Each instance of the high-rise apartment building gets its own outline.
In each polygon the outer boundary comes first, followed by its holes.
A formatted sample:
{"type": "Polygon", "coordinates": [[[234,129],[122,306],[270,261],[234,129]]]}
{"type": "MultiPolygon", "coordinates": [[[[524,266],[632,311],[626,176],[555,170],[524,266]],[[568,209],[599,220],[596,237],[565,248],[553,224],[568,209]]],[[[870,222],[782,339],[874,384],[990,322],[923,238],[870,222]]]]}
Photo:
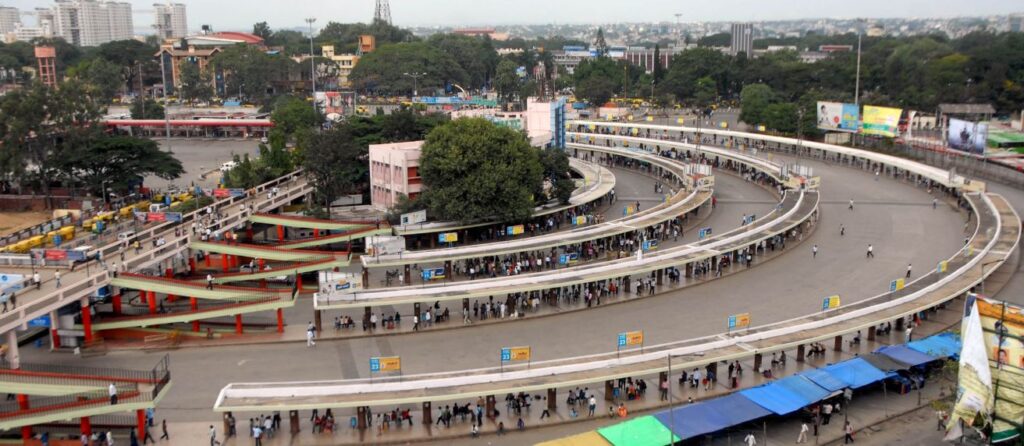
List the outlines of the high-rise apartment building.
{"type": "Polygon", "coordinates": [[[14,32],[17,26],[21,24],[20,17],[20,12],[17,8],[11,7],[0,6],[0,40],[9,33],[14,32]]]}
{"type": "Polygon", "coordinates": [[[731,39],[730,54],[734,55],[744,53],[748,58],[752,56],[753,46],[753,24],[749,23],[733,23],[731,29],[731,39]]]}
{"type": "Polygon", "coordinates": [[[1024,14],[1012,14],[1009,18],[1009,32],[1024,32],[1024,14]]]}
{"type": "Polygon", "coordinates": [[[155,17],[154,27],[158,36],[165,39],[180,38],[188,35],[188,30],[186,12],[186,5],[179,3],[172,3],[168,2],[163,4],[153,4],[155,17]]]}
{"type": "Polygon", "coordinates": [[[131,3],[122,2],[87,0],[57,0],[53,13],[55,35],[77,46],[96,46],[110,41],[131,39],[134,35],[131,3]]]}

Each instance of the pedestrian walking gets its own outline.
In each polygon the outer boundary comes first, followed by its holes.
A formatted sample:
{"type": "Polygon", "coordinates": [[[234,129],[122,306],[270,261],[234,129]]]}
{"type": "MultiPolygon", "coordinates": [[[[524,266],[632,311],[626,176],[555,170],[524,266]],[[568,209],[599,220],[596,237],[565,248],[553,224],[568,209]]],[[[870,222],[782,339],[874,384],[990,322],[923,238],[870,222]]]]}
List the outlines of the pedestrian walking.
{"type": "Polygon", "coordinates": [[[591,395],[588,400],[588,417],[593,417],[596,409],[596,397],[593,395],[591,395]]]}
{"type": "Polygon", "coordinates": [[[167,423],[165,418],[162,422],[161,426],[162,434],[160,438],[160,440],[169,440],[169,434],[167,428],[167,423]]]}
{"type": "Polygon", "coordinates": [[[206,284],[206,289],[211,290],[213,289],[213,282],[214,278],[213,278],[212,274],[207,274],[206,278],[207,286],[206,284]]]}
{"type": "Polygon", "coordinates": [[[841,237],[845,235],[845,226],[841,224],[840,229],[840,235],[841,237]]]}
{"type": "Polygon", "coordinates": [[[854,443],[853,434],[853,430],[852,426],[849,421],[846,421],[844,428],[844,444],[854,443]]]}
{"type": "Polygon", "coordinates": [[[815,258],[818,252],[818,244],[817,246],[816,244],[812,246],[812,257],[815,258]]]}
{"type": "Polygon", "coordinates": [[[912,274],[912,264],[908,264],[906,272],[906,278],[910,278],[912,274]]]}
{"type": "Polygon", "coordinates": [[[32,278],[36,288],[38,291],[41,287],[41,278],[39,272],[34,272],[32,278]]]}
{"type": "Polygon", "coordinates": [[[869,258],[874,258],[873,249],[873,245],[869,244],[867,248],[867,252],[866,257],[869,258]]]}
{"type": "Polygon", "coordinates": [[[118,391],[116,385],[112,382],[108,388],[108,392],[110,399],[110,405],[116,405],[118,400],[118,391]]]}
{"type": "Polygon", "coordinates": [[[59,269],[57,270],[56,270],[54,275],[55,281],[55,288],[60,288],[61,286],[61,274],[59,269]]]}
{"type": "Polygon", "coordinates": [[[935,209],[937,208],[937,198],[933,198],[932,206],[934,210],[935,209]]]}
{"type": "Polygon", "coordinates": [[[221,444],[220,442],[216,440],[216,431],[213,425],[209,425],[209,430],[210,446],[220,446],[221,444]]]}
{"type": "Polygon", "coordinates": [[[743,441],[748,446],[756,446],[757,442],[756,438],[752,432],[748,432],[743,441]]]}
{"type": "Polygon", "coordinates": [[[799,444],[807,442],[807,436],[809,431],[810,430],[805,420],[801,425],[799,434],[796,443],[799,444]]]}
{"type": "Polygon", "coordinates": [[[316,329],[315,325],[310,322],[307,327],[306,335],[307,341],[307,347],[315,347],[315,340],[314,342],[315,337],[316,329]]]}
{"type": "Polygon", "coordinates": [[[850,211],[854,210],[854,200],[852,199],[850,199],[848,208],[850,211]]]}

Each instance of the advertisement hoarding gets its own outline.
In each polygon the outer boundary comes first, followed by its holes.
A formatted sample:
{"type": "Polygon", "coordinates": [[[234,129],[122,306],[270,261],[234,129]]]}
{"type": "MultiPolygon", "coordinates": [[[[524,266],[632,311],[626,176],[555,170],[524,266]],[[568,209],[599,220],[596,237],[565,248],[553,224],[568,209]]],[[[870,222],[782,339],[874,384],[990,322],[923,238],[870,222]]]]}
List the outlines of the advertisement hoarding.
{"type": "Polygon", "coordinates": [[[362,275],[329,271],[319,271],[319,296],[332,299],[343,298],[347,296],[351,297],[355,291],[361,289],[362,275]]]}
{"type": "Polygon", "coordinates": [[[988,123],[978,123],[952,118],[949,121],[947,131],[947,140],[950,147],[957,150],[978,154],[984,154],[988,135],[988,123]]]}
{"type": "Polygon", "coordinates": [[[458,232],[451,232],[449,233],[442,233],[438,234],[438,241],[441,243],[453,243],[458,241],[458,232]]]}
{"type": "Polygon", "coordinates": [[[740,313],[742,314],[733,315],[729,316],[727,325],[729,330],[744,328],[749,327],[750,323],[750,317],[749,313],[740,313]]]}
{"type": "Polygon", "coordinates": [[[519,347],[507,347],[501,349],[501,361],[505,362],[530,361],[531,357],[531,348],[528,346],[521,346],[519,347]]]}
{"type": "Polygon", "coordinates": [[[375,373],[386,372],[401,371],[401,359],[397,356],[392,356],[390,357],[374,357],[370,358],[370,371],[375,373]]]}
{"type": "Polygon", "coordinates": [[[861,133],[868,135],[891,137],[897,136],[899,123],[903,109],[865,105],[863,111],[863,123],[861,129],[861,133]]]}
{"type": "Polygon", "coordinates": [[[637,345],[642,345],[644,341],[643,330],[639,331],[634,331],[619,333],[617,339],[617,347],[623,347],[637,345]]]}
{"type": "Polygon", "coordinates": [[[841,300],[839,295],[833,295],[823,299],[822,310],[827,310],[837,308],[841,305],[841,300]]]}
{"type": "Polygon", "coordinates": [[[854,104],[827,102],[817,102],[817,128],[828,131],[836,131],[857,132],[859,127],[860,115],[858,106],[854,104]]]}
{"type": "Polygon", "coordinates": [[[413,212],[401,215],[401,226],[423,223],[427,220],[427,215],[426,210],[420,210],[422,211],[413,212]]]}

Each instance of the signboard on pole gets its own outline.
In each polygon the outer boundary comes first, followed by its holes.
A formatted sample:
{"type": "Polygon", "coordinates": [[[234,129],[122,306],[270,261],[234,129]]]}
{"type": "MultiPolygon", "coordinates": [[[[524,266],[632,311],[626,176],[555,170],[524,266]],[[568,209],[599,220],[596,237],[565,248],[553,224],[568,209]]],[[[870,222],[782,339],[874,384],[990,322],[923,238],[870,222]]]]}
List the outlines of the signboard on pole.
{"type": "Polygon", "coordinates": [[[501,362],[512,362],[531,361],[531,347],[527,346],[520,346],[518,347],[507,347],[501,349],[501,362]]]}
{"type": "Polygon", "coordinates": [[[438,234],[438,241],[441,243],[453,243],[458,241],[458,232],[450,232],[448,233],[442,233],[438,234]]]}
{"type": "Polygon", "coordinates": [[[572,253],[561,254],[559,257],[559,264],[566,265],[578,262],[579,258],[579,254],[574,252],[572,253]]]}
{"type": "Polygon", "coordinates": [[[703,240],[705,238],[711,235],[712,233],[712,228],[710,227],[705,227],[707,228],[702,228],[698,230],[699,239],[703,240]]]}
{"type": "Polygon", "coordinates": [[[401,360],[399,356],[393,356],[389,357],[370,357],[370,369],[371,373],[392,372],[401,372],[401,360]]]}
{"type": "Polygon", "coordinates": [[[634,331],[619,333],[617,339],[617,344],[618,348],[619,348],[637,345],[643,345],[644,341],[644,335],[642,330],[638,331],[634,331]]]}
{"type": "Polygon", "coordinates": [[[831,309],[838,308],[841,304],[840,295],[833,295],[827,297],[823,299],[822,309],[823,311],[831,309]]]}
{"type": "Polygon", "coordinates": [[[422,223],[427,220],[427,214],[425,209],[420,211],[403,214],[401,216],[401,226],[410,225],[422,223]]]}
{"type": "Polygon", "coordinates": [[[513,236],[523,234],[525,231],[525,225],[516,225],[512,226],[508,226],[506,229],[507,236],[513,236]]]}
{"type": "Polygon", "coordinates": [[[318,273],[319,285],[319,296],[331,299],[331,300],[338,299],[351,298],[356,291],[362,288],[362,279],[361,275],[357,274],[328,271],[321,271],[318,273]]]}
{"type": "Polygon", "coordinates": [[[578,216],[573,219],[573,224],[576,225],[585,225],[586,223],[586,217],[584,216],[578,216]]]}
{"type": "Polygon", "coordinates": [[[728,317],[728,330],[740,329],[749,327],[750,323],[750,317],[749,313],[740,313],[742,314],[732,315],[728,317]]]}
{"type": "Polygon", "coordinates": [[[894,280],[890,282],[890,287],[889,291],[892,292],[898,291],[903,289],[905,285],[905,280],[904,278],[900,278],[894,280]]]}
{"type": "Polygon", "coordinates": [[[948,268],[948,260],[944,260],[939,262],[938,263],[936,270],[939,273],[943,273],[947,272],[948,268]]]}
{"type": "Polygon", "coordinates": [[[861,132],[866,135],[872,135],[890,137],[897,137],[899,121],[902,113],[902,109],[865,105],[863,112],[863,123],[861,132]]]}
{"type": "Polygon", "coordinates": [[[655,239],[651,239],[653,240],[646,240],[642,242],[642,247],[643,251],[648,251],[659,248],[658,247],[659,241],[655,239]]]}
{"type": "Polygon", "coordinates": [[[978,123],[952,118],[948,121],[947,136],[947,140],[950,147],[957,150],[978,154],[984,154],[986,147],[988,132],[988,123],[978,123]]]}
{"type": "Polygon", "coordinates": [[[446,277],[444,268],[433,268],[431,269],[424,269],[422,272],[422,276],[424,281],[437,280],[443,279],[446,277]]]}

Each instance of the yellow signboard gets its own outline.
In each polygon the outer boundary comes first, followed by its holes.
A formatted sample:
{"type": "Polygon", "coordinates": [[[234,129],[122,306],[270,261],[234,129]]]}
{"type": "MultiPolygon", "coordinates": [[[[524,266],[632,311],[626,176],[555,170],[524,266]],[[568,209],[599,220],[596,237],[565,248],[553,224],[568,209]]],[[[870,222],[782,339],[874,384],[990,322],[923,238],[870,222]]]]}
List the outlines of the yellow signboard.
{"type": "Polygon", "coordinates": [[[524,233],[525,229],[524,225],[516,225],[508,227],[507,231],[508,235],[519,235],[524,233]]]}
{"type": "Polygon", "coordinates": [[[654,120],[653,116],[648,116],[644,119],[648,122],[653,122],[654,120]]]}
{"type": "Polygon", "coordinates": [[[682,117],[678,117],[677,120],[677,124],[682,125],[685,123],[685,119],[682,117]]]}
{"type": "Polygon", "coordinates": [[[947,260],[943,260],[938,263],[937,270],[938,273],[943,273],[947,272],[948,268],[948,262],[947,260]]]}
{"type": "Polygon", "coordinates": [[[750,323],[750,313],[743,313],[741,314],[733,315],[729,316],[728,321],[728,326],[729,330],[749,327],[750,323]]]}
{"type": "Polygon", "coordinates": [[[527,346],[520,346],[518,347],[512,347],[502,348],[501,353],[501,361],[504,362],[531,361],[531,347],[527,346]]]}
{"type": "Polygon", "coordinates": [[[863,106],[863,112],[861,132],[867,135],[872,135],[894,137],[897,135],[899,122],[903,109],[872,106],[863,106]]]}
{"type": "Polygon", "coordinates": [[[822,309],[825,310],[837,308],[841,305],[841,300],[839,295],[834,295],[825,298],[823,302],[822,309]]]}
{"type": "Polygon", "coordinates": [[[391,357],[374,357],[370,359],[370,368],[371,372],[384,372],[401,371],[401,359],[397,356],[393,356],[391,357]]]}
{"type": "Polygon", "coordinates": [[[451,232],[449,233],[443,233],[439,234],[439,241],[443,243],[453,243],[458,241],[458,232],[451,232]]]}
{"type": "Polygon", "coordinates": [[[638,345],[642,345],[644,342],[644,335],[642,330],[640,331],[633,331],[621,333],[618,336],[618,346],[621,347],[638,345]]]}

